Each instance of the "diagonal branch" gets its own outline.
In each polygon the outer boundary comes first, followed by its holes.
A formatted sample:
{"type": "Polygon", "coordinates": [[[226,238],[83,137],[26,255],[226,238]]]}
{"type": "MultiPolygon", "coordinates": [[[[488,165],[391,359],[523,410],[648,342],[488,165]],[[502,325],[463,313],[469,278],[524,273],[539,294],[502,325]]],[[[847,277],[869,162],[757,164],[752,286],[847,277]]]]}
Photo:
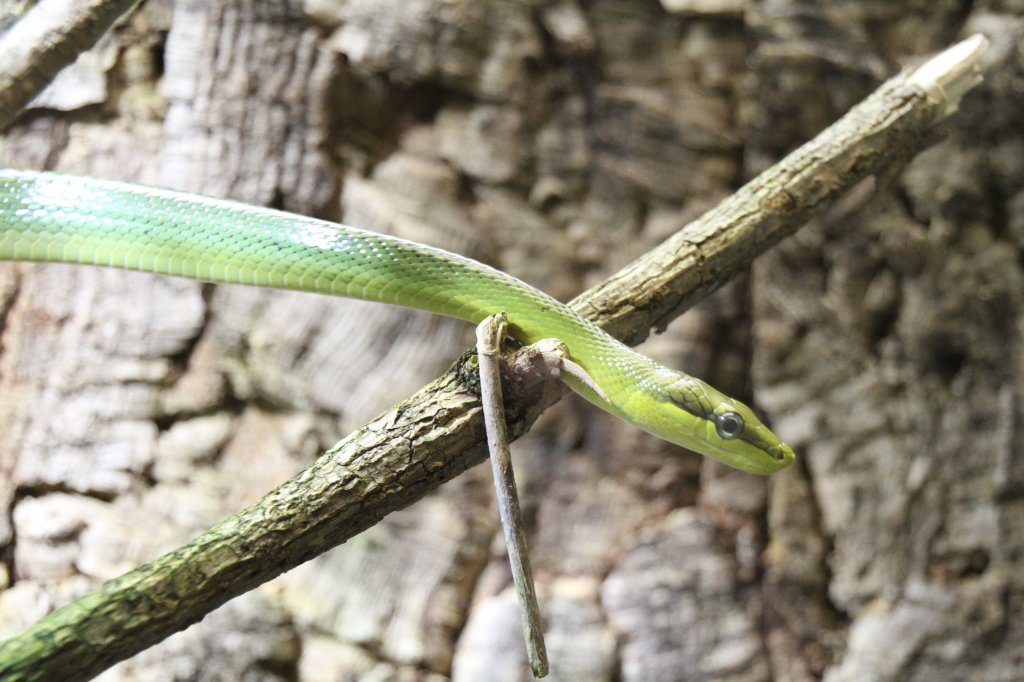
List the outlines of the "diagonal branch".
{"type": "Polygon", "coordinates": [[[25,106],[45,88],[61,69],[75,61],[78,55],[94,46],[119,17],[129,10],[139,0],[41,0],[0,38],[0,131],[6,129],[16,118],[25,106]]]}
{"type": "MultiPolygon", "coordinates": [[[[476,379],[463,358],[452,370],[344,439],[309,467],[248,508],[214,526],[194,541],[103,585],[99,589],[49,615],[20,636],[0,644],[0,678],[9,681],[88,678],[197,621],[221,604],[332,548],[373,525],[390,512],[405,507],[486,457],[484,429],[478,399],[470,387],[476,379]]],[[[979,80],[974,67],[986,41],[978,35],[942,53],[919,70],[889,80],[843,118],[676,235],[604,283],[576,299],[573,306],[621,338],[635,343],[644,338],[652,325],[661,326],[718,287],[865,176],[893,171],[937,137],[936,124],[955,109],[959,97],[979,80]]],[[[521,435],[544,406],[534,391],[512,387],[507,406],[511,435],[521,435]]]]}

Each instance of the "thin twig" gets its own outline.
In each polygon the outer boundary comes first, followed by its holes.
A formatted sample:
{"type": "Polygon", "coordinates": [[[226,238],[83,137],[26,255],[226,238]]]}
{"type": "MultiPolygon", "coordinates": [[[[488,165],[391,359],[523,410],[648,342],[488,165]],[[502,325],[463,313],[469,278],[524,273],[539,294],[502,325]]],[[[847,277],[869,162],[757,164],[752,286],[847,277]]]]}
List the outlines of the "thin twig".
{"type": "Polygon", "coordinates": [[[504,312],[487,317],[477,328],[477,352],[479,361],[480,390],[498,509],[506,542],[513,579],[519,601],[528,656],[534,676],[541,679],[548,674],[548,662],[539,607],[536,595],[513,469],[501,390],[500,367],[500,350],[507,331],[508,323],[504,312]]]}
{"type": "Polygon", "coordinates": [[[43,90],[64,67],[74,62],[78,55],[94,46],[119,17],[128,11],[139,0],[41,0],[0,38],[0,131],[6,129],[17,117],[26,105],[43,90]]]}
{"type": "MultiPolygon", "coordinates": [[[[195,622],[225,602],[342,543],[395,510],[407,506],[486,457],[485,437],[478,399],[466,387],[459,366],[346,438],[306,469],[245,510],[221,522],[195,540],[112,581],[44,618],[19,636],[0,644],[0,678],[7,682],[30,680],[84,680],[195,622]]],[[[602,285],[579,297],[572,305],[618,337],[635,343],[646,336],[651,325],[662,325],[749,265],[753,258],[793,232],[815,211],[820,211],[869,174],[890,173],[936,138],[936,125],[955,103],[935,96],[936,91],[904,75],[891,79],[836,123],[739,190],[714,209],[602,285]]],[[[963,94],[973,81],[978,50],[960,52],[960,59],[944,61],[944,77],[930,77],[931,83],[944,83],[945,93],[963,94]]],[[[512,438],[524,432],[543,406],[514,392],[505,396],[512,438]]]]}

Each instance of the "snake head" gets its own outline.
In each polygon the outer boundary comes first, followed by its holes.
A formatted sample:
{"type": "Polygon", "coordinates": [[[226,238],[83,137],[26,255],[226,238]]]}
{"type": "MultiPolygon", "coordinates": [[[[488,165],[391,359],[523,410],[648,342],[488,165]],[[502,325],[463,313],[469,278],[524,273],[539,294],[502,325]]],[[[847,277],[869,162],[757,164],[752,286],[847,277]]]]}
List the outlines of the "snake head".
{"type": "Polygon", "coordinates": [[[655,422],[649,430],[663,438],[747,472],[764,475],[773,473],[789,466],[795,461],[795,452],[763,424],[749,407],[727,396],[700,380],[671,370],[663,369],[664,374],[659,377],[663,392],[655,422]]]}

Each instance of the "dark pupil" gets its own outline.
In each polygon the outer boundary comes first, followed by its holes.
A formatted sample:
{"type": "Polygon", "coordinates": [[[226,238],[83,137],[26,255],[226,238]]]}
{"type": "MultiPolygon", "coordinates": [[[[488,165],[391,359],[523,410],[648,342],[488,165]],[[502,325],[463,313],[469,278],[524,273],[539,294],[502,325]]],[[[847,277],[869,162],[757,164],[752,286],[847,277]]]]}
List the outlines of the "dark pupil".
{"type": "Polygon", "coordinates": [[[738,415],[734,413],[727,413],[719,416],[716,420],[717,429],[720,435],[724,438],[733,438],[737,436],[742,429],[743,423],[742,418],[738,415]]]}

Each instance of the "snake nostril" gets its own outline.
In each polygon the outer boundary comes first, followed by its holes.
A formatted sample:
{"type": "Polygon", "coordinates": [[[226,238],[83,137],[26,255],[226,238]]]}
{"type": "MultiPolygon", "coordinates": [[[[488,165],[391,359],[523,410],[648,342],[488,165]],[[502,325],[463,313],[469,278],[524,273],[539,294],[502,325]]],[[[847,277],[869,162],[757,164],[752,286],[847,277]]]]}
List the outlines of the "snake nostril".
{"type": "Polygon", "coordinates": [[[795,454],[789,446],[784,444],[777,444],[771,451],[771,453],[778,463],[792,463],[795,459],[795,454]]]}

